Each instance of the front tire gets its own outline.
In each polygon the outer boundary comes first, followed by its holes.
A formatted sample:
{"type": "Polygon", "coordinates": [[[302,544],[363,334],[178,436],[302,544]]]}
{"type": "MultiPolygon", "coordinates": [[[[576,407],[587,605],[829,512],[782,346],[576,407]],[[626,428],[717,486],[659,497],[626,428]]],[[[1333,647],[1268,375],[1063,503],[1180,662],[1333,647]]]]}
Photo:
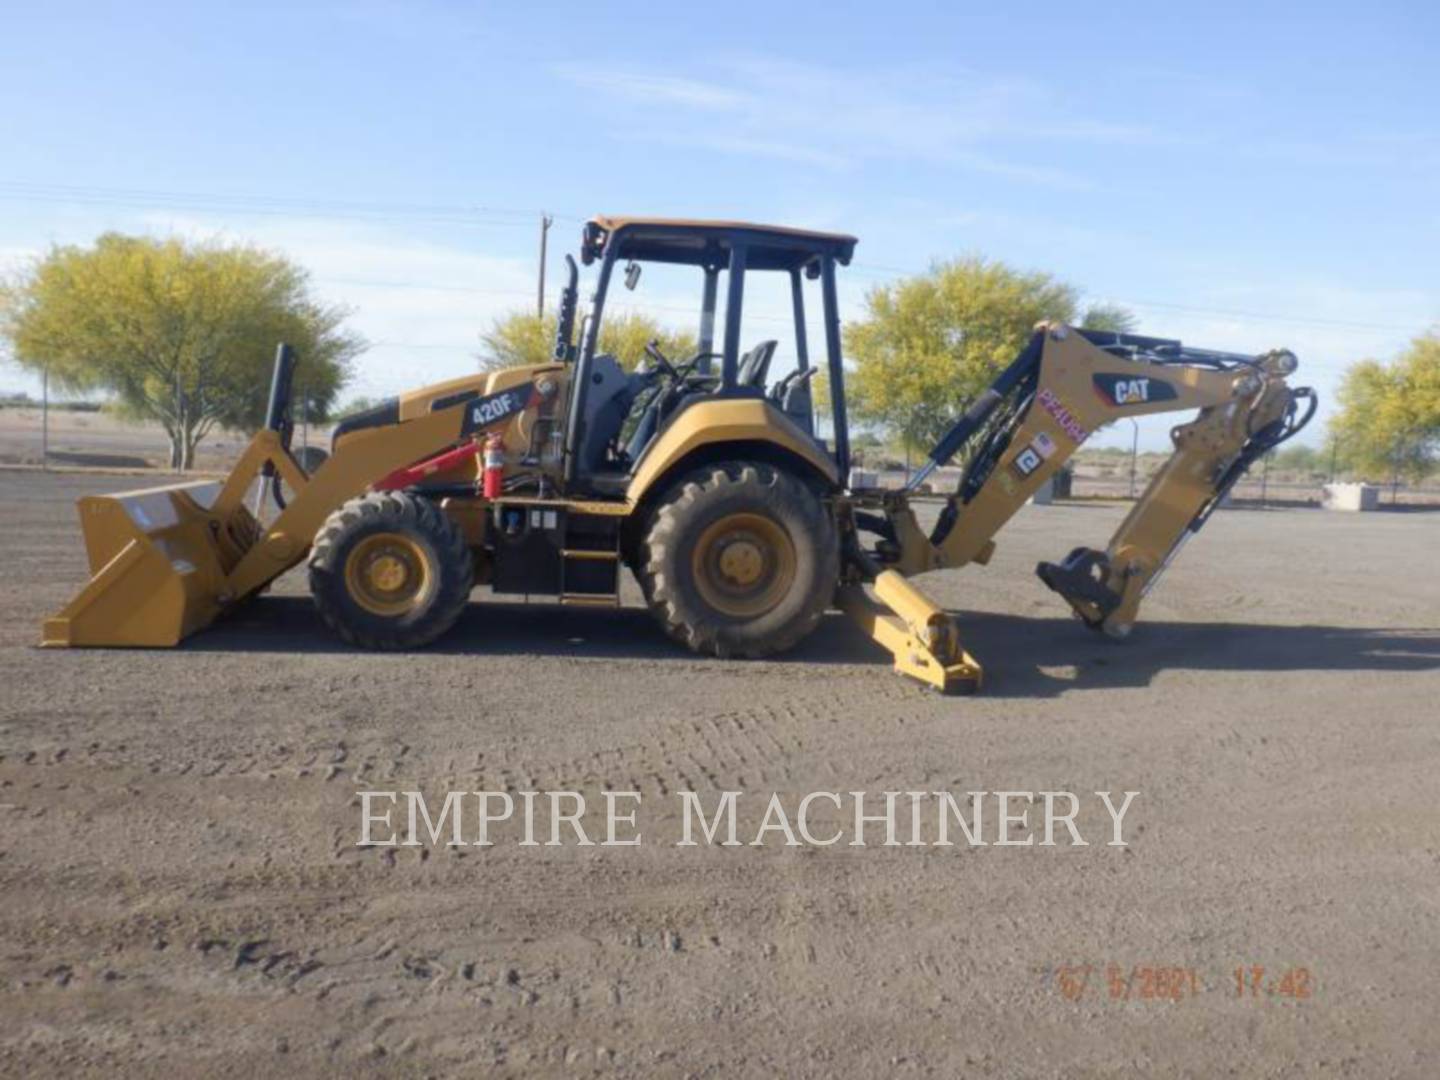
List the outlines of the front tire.
{"type": "Polygon", "coordinates": [[[348,501],[329,517],[314,541],[309,565],[310,591],[323,620],[346,642],[365,648],[388,650],[416,649],[435,640],[452,626],[463,611],[473,587],[473,559],[460,529],[430,501],[403,493],[374,493],[348,501]]]}
{"type": "Polygon", "coordinates": [[[643,543],[639,578],[652,611],[669,634],[697,652],[718,656],[762,657],[790,649],[812,631],[833,598],[839,575],[839,546],[833,518],[816,493],[793,475],[760,463],[735,463],[696,472],[676,486],[653,511],[643,543]]]}

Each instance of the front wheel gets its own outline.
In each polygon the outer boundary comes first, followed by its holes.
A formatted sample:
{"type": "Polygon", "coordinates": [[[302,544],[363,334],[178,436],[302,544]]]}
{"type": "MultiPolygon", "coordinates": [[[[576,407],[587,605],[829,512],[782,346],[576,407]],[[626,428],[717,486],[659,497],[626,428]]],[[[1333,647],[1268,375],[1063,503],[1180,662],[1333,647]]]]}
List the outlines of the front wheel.
{"type": "Polygon", "coordinates": [[[789,649],[811,632],[832,600],[839,576],[839,547],[833,517],[813,490],[794,476],[762,463],[737,463],[709,468],[680,482],[653,511],[644,540],[639,578],[651,609],[668,633],[695,651],[718,656],[762,657],[789,649]]]}
{"type": "Polygon", "coordinates": [[[473,586],[473,559],[460,529],[431,501],[401,493],[375,493],[348,501],[330,516],[314,541],[309,568],[310,588],[321,617],[346,642],[366,648],[389,650],[416,648],[434,640],[451,627],[463,611],[473,586]]]}

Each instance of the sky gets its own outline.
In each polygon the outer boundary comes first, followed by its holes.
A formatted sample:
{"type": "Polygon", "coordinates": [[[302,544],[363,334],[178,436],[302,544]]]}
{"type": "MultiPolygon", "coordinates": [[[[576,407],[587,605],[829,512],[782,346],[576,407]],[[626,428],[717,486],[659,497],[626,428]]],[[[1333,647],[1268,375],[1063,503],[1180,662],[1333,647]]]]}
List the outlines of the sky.
{"type": "MultiPolygon", "coordinates": [[[[1432,4],[774,4],[206,3],[46,4],[8,2],[0,36],[0,271],[13,273],[54,244],[86,244],[105,230],[251,242],[286,253],[310,270],[316,295],[352,309],[351,324],[370,340],[347,395],[380,396],[473,370],[481,332],[501,313],[534,306],[540,215],[550,213],[550,295],[584,219],[595,212],[733,218],[851,232],[861,240],[840,287],[845,316],[859,318],[867,290],[959,254],[975,253],[1060,276],[1092,300],[1130,307],[1144,331],[1205,347],[1252,352],[1290,346],[1328,414],[1339,375],[1353,359],[1392,356],[1440,320],[1440,205],[1435,198],[1440,168],[1440,8],[1432,4]]],[[[693,289],[661,276],[625,299],[676,326],[692,326],[693,289]]],[[[757,296],[745,337],[784,336],[779,294],[757,296]]],[[[37,391],[35,379],[0,359],[0,389],[37,391]]],[[[1160,447],[1171,419],[1144,426],[1141,446],[1160,447]]],[[[1129,443],[1129,428],[1098,440],[1129,443]]]]}

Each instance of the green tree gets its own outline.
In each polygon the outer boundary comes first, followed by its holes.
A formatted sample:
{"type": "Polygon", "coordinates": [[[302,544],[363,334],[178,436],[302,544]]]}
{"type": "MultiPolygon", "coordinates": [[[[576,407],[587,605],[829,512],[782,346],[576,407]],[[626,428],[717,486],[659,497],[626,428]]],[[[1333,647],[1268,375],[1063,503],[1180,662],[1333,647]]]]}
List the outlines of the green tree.
{"type": "Polygon", "coordinates": [[[323,417],[348,373],[349,361],[364,348],[362,339],[342,327],[345,311],[320,304],[309,296],[306,272],[284,258],[252,247],[110,235],[102,235],[92,247],[58,246],[0,293],[0,331],[10,340],[16,360],[32,370],[45,370],[65,390],[114,392],[124,414],[161,423],[170,439],[172,468],[189,469],[198,443],[216,426],[251,431],[262,423],[276,343],[286,341],[297,350],[296,407],[315,419],[323,417]]]}
{"type": "Polygon", "coordinates": [[[1087,308],[1081,322],[1082,328],[1123,333],[1130,333],[1136,329],[1138,322],[1134,314],[1127,309],[1118,305],[1106,303],[1098,303],[1087,308]]]}
{"type": "Polygon", "coordinates": [[[373,409],[381,403],[381,400],[362,395],[348,399],[342,404],[329,410],[329,418],[339,420],[373,409]]]}
{"type": "Polygon", "coordinates": [[[1409,348],[1390,364],[1368,358],[1352,364],[1344,375],[1337,395],[1341,411],[1331,420],[1331,433],[1348,467],[1374,481],[1401,475],[1419,482],[1435,468],[1440,451],[1440,332],[1433,331],[1413,340],[1409,348]]]}
{"type": "MultiPolygon", "coordinates": [[[[522,311],[514,311],[495,320],[481,338],[488,355],[480,356],[481,371],[548,363],[552,359],[555,338],[556,316],[550,313],[544,319],[522,311]]],[[[597,353],[613,355],[626,370],[631,370],[645,357],[644,348],[649,341],[658,339],[660,350],[673,362],[687,360],[696,353],[697,345],[693,335],[665,328],[655,320],[641,313],[606,313],[602,321],[597,353]]],[[[576,331],[578,337],[580,319],[578,315],[576,331]]]]}
{"type": "MultiPolygon", "coordinates": [[[[927,448],[943,434],[967,405],[1017,354],[1039,320],[1080,321],[1078,290],[1046,273],[1019,271],[999,262],[974,255],[935,265],[929,273],[872,289],[866,297],[866,317],[845,326],[846,352],[856,363],[847,380],[847,396],[854,418],[898,432],[909,447],[927,448]]],[[[1083,319],[1086,327],[1126,330],[1133,328],[1133,315],[1111,304],[1092,307],[1083,319]]]]}

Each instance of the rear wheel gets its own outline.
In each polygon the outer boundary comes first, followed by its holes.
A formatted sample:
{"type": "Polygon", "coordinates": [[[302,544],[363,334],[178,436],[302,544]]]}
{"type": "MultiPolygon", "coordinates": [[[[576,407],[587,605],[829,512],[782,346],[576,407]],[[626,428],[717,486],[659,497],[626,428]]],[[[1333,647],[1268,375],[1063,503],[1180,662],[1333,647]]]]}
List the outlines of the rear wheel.
{"type": "Polygon", "coordinates": [[[310,589],[323,620],[348,643],[372,649],[406,649],[426,645],[450,628],[462,612],[473,587],[473,560],[460,530],[430,501],[401,493],[378,493],[351,500],[330,516],[315,540],[310,561],[310,589]]]}
{"type": "Polygon", "coordinates": [[[695,473],[675,487],[652,513],[643,545],[639,578],[652,610],[669,634],[695,651],[720,656],[761,657],[791,648],[810,632],[832,600],[839,573],[838,539],[832,518],[815,491],[790,474],[759,463],[740,463],[695,473]]]}

